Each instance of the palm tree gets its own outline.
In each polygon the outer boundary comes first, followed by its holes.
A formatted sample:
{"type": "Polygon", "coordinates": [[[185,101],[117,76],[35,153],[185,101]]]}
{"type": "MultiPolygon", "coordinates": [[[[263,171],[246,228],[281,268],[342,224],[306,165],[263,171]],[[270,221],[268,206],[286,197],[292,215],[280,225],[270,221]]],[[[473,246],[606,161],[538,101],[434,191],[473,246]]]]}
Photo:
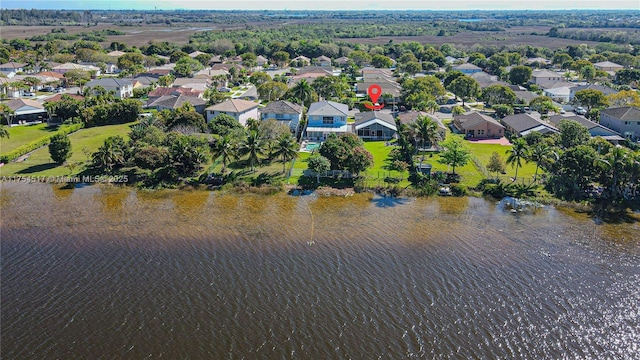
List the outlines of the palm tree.
{"type": "Polygon", "coordinates": [[[223,167],[222,168],[222,172],[225,173],[227,164],[237,158],[238,152],[238,148],[237,144],[231,136],[227,134],[227,135],[217,137],[215,142],[211,146],[211,150],[214,157],[221,159],[223,167]]]}
{"type": "Polygon", "coordinates": [[[298,144],[294,138],[290,133],[285,133],[278,138],[275,144],[272,155],[275,157],[280,157],[282,161],[283,165],[283,174],[286,170],[286,163],[294,158],[298,157],[298,144]]]}
{"type": "Polygon", "coordinates": [[[536,163],[536,168],[534,176],[534,181],[537,181],[537,175],[540,165],[546,163],[550,153],[550,149],[549,145],[545,142],[540,142],[534,146],[529,154],[528,160],[530,160],[536,163]]]}
{"type": "Polygon", "coordinates": [[[113,167],[124,162],[125,153],[122,147],[118,138],[116,136],[107,138],[102,146],[92,155],[92,159],[95,166],[105,170],[107,173],[111,173],[113,167]]]}
{"type": "Polygon", "coordinates": [[[3,125],[0,125],[0,138],[10,138],[10,135],[8,131],[7,126],[3,125]]]}
{"type": "Polygon", "coordinates": [[[299,83],[292,88],[292,94],[307,107],[309,107],[313,98],[314,91],[310,84],[305,80],[307,79],[302,79],[299,83]]]}
{"type": "Polygon", "coordinates": [[[424,103],[424,111],[426,111],[432,114],[439,109],[439,105],[438,104],[435,100],[431,99],[424,103]]]}
{"type": "Polygon", "coordinates": [[[265,143],[261,137],[258,131],[250,131],[248,135],[244,141],[240,144],[239,149],[239,154],[242,156],[248,155],[247,160],[250,166],[251,172],[255,171],[255,164],[259,162],[261,157],[264,155],[265,143]]]}
{"type": "Polygon", "coordinates": [[[609,190],[614,200],[616,199],[619,192],[620,192],[619,179],[621,174],[625,174],[625,169],[631,162],[628,151],[621,147],[614,147],[607,154],[604,159],[599,160],[606,165],[604,173],[606,174],[605,179],[611,179],[611,185],[609,186],[609,190]]]}
{"type": "Polygon", "coordinates": [[[422,155],[420,163],[421,165],[424,160],[426,143],[429,143],[433,146],[437,146],[438,142],[441,140],[438,131],[437,123],[434,120],[427,116],[418,116],[414,122],[410,124],[411,131],[416,138],[421,140],[422,146],[422,155]]]}
{"type": "Polygon", "coordinates": [[[521,161],[527,159],[528,153],[527,145],[525,140],[521,138],[518,138],[513,141],[512,148],[506,151],[508,155],[506,162],[513,166],[515,163],[515,174],[513,182],[517,181],[517,175],[519,167],[522,166],[521,161]]]}

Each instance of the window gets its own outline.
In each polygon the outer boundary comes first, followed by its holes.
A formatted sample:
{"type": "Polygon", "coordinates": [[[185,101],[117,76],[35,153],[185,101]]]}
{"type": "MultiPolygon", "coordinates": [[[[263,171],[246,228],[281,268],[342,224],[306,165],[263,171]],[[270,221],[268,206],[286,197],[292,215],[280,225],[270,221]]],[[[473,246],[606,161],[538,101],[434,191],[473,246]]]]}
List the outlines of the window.
{"type": "Polygon", "coordinates": [[[276,119],[282,120],[280,119],[285,119],[285,115],[283,114],[276,114],[276,119]]]}
{"type": "Polygon", "coordinates": [[[334,121],[333,117],[328,117],[326,116],[322,118],[322,120],[324,125],[330,125],[334,123],[334,121]]]}

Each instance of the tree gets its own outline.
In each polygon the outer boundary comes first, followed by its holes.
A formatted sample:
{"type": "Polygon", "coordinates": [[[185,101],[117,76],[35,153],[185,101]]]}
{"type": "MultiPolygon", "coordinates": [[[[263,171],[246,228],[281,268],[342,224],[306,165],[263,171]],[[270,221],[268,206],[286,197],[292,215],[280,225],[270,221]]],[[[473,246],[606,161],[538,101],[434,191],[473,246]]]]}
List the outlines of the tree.
{"type": "Polygon", "coordinates": [[[604,165],[602,170],[601,183],[605,185],[611,197],[614,202],[622,197],[622,192],[625,186],[624,181],[630,171],[628,171],[628,167],[633,161],[630,151],[620,147],[614,147],[608,152],[604,158],[599,160],[600,164],[604,165]]]}
{"type": "Polygon", "coordinates": [[[531,149],[528,155],[528,159],[536,163],[536,167],[534,177],[534,181],[536,181],[539,168],[547,163],[549,156],[551,152],[551,148],[549,146],[544,140],[535,144],[531,149]]]}
{"type": "Polygon", "coordinates": [[[359,145],[359,147],[354,148],[349,157],[347,163],[347,168],[352,174],[357,175],[361,172],[372,166],[374,160],[372,154],[363,147],[359,145]]]}
{"type": "Polygon", "coordinates": [[[595,108],[602,108],[608,106],[608,100],[602,91],[597,90],[593,89],[586,89],[575,92],[575,101],[582,106],[586,107],[587,111],[588,112],[595,108]]]}
{"type": "Polygon", "coordinates": [[[316,173],[317,179],[317,183],[321,182],[320,181],[320,174],[329,171],[331,167],[330,162],[326,157],[316,154],[309,157],[308,162],[308,169],[316,173]]]}
{"type": "Polygon", "coordinates": [[[257,91],[260,98],[269,102],[279,100],[285,95],[288,89],[286,84],[280,82],[274,81],[268,81],[257,86],[257,91]]]}
{"type": "Polygon", "coordinates": [[[431,118],[427,116],[418,116],[415,121],[409,125],[409,129],[413,135],[413,137],[420,140],[422,144],[422,156],[420,162],[421,166],[425,156],[426,144],[428,143],[433,146],[437,146],[437,145],[440,140],[440,135],[438,131],[438,126],[436,122],[431,118]]]}
{"type": "Polygon", "coordinates": [[[299,102],[301,102],[304,106],[308,108],[313,101],[317,98],[317,95],[306,79],[301,79],[295,86],[290,89],[290,95],[299,102]]]}
{"type": "Polygon", "coordinates": [[[80,86],[81,89],[83,85],[90,80],[91,76],[90,76],[89,72],[81,70],[71,70],[66,72],[65,72],[63,76],[64,76],[67,82],[67,83],[80,86]]]}
{"type": "Polygon", "coordinates": [[[560,132],[559,137],[559,143],[562,148],[566,149],[580,145],[586,143],[590,138],[590,134],[587,128],[581,124],[576,121],[572,120],[565,120],[567,119],[559,121],[558,128],[560,132]]]}
{"type": "Polygon", "coordinates": [[[514,66],[509,73],[509,80],[512,84],[517,85],[523,85],[527,83],[531,77],[532,73],[532,68],[525,66],[514,66]]]}
{"type": "Polygon", "coordinates": [[[52,136],[48,147],[50,155],[53,161],[59,165],[63,164],[71,155],[71,143],[66,134],[59,133],[52,136]]]}
{"type": "Polygon", "coordinates": [[[235,132],[239,130],[244,130],[243,126],[233,117],[229,115],[225,114],[219,114],[211,120],[208,124],[209,131],[213,134],[217,134],[222,136],[230,134],[235,132]]]}
{"type": "Polygon", "coordinates": [[[371,61],[371,65],[377,68],[389,68],[393,65],[393,61],[388,57],[380,54],[375,54],[377,55],[373,55],[371,61]]]}
{"type": "Polygon", "coordinates": [[[592,65],[588,65],[580,68],[579,71],[580,76],[589,83],[591,83],[595,77],[596,75],[596,70],[594,66],[592,65]]]}
{"type": "Polygon", "coordinates": [[[284,51],[277,51],[271,55],[272,60],[280,67],[284,66],[289,60],[290,56],[288,52],[284,51]]]}
{"type": "Polygon", "coordinates": [[[232,161],[237,158],[238,154],[238,145],[236,140],[229,134],[222,135],[224,136],[218,135],[216,136],[214,141],[210,144],[211,152],[215,158],[220,158],[222,163],[222,172],[224,173],[226,170],[226,166],[232,161]]]}
{"type": "Polygon", "coordinates": [[[506,104],[510,105],[514,104],[517,100],[517,96],[513,90],[506,86],[497,84],[498,85],[491,85],[485,88],[482,92],[481,99],[486,102],[490,106],[497,104],[506,104]]]}
{"type": "Polygon", "coordinates": [[[505,165],[504,161],[500,155],[496,152],[494,151],[492,154],[490,159],[487,165],[487,170],[491,172],[495,172],[496,174],[496,178],[498,177],[498,173],[501,173],[505,171],[505,165]]]}
{"type": "Polygon", "coordinates": [[[640,69],[623,69],[617,72],[616,73],[616,82],[619,84],[631,85],[640,81],[640,69]]]}
{"type": "Polygon", "coordinates": [[[518,169],[522,165],[521,161],[528,159],[528,152],[527,145],[525,140],[521,138],[516,138],[512,143],[512,148],[507,150],[506,152],[508,155],[506,162],[513,167],[515,164],[515,173],[513,181],[515,182],[517,179],[518,169]]]}
{"type": "Polygon", "coordinates": [[[7,126],[3,125],[0,125],[0,138],[10,138],[10,135],[7,126]]]}
{"type": "Polygon", "coordinates": [[[607,97],[608,102],[611,107],[628,107],[626,106],[635,107],[640,107],[640,96],[637,91],[629,90],[623,90],[618,93],[609,95],[607,97]]]}
{"type": "Polygon", "coordinates": [[[192,58],[188,56],[184,56],[177,61],[175,66],[173,70],[175,74],[181,77],[192,77],[194,73],[198,71],[203,69],[203,65],[199,61],[192,58]]]}
{"type": "Polygon", "coordinates": [[[471,152],[465,144],[463,139],[457,136],[452,136],[440,144],[444,150],[440,154],[440,158],[437,162],[448,165],[452,167],[452,173],[455,174],[455,169],[462,166],[466,165],[471,158],[471,152]]]}
{"type": "Polygon", "coordinates": [[[266,73],[267,72],[260,71],[258,72],[254,72],[250,77],[250,82],[256,86],[266,83],[272,80],[271,76],[266,73]]]}
{"type": "Polygon", "coordinates": [[[463,107],[457,105],[452,108],[452,115],[461,115],[465,113],[465,111],[463,107]]]}
{"type": "Polygon", "coordinates": [[[260,135],[258,131],[249,131],[249,133],[242,143],[240,143],[239,148],[239,156],[247,156],[247,161],[249,165],[252,172],[255,171],[255,166],[261,159],[264,154],[265,144],[260,135]]]}
{"type": "Polygon", "coordinates": [[[272,156],[276,157],[280,157],[283,164],[283,174],[286,170],[286,163],[292,160],[298,156],[299,145],[295,139],[290,133],[286,133],[281,135],[277,140],[273,149],[272,156]]]}
{"type": "Polygon", "coordinates": [[[433,76],[424,76],[417,78],[407,78],[402,81],[402,97],[403,101],[407,106],[412,107],[418,106],[419,103],[440,97],[446,94],[446,90],[442,85],[439,79],[433,76]]]}
{"type": "Polygon", "coordinates": [[[547,179],[547,187],[549,191],[554,193],[558,197],[570,200],[579,200],[586,197],[586,191],[595,178],[596,172],[596,160],[598,157],[596,150],[587,145],[578,145],[567,149],[559,156],[558,160],[554,162],[550,168],[549,175],[547,179]]]}
{"type": "Polygon", "coordinates": [[[468,76],[461,76],[451,82],[451,83],[447,89],[453,93],[462,100],[464,106],[466,99],[477,98],[480,93],[480,86],[476,80],[468,76]]]}
{"type": "Polygon", "coordinates": [[[319,96],[325,99],[339,99],[344,97],[349,90],[349,85],[343,77],[333,76],[323,76],[315,79],[311,85],[311,86],[319,96]]]}
{"type": "Polygon", "coordinates": [[[503,118],[509,115],[513,115],[514,114],[514,110],[512,106],[505,104],[497,104],[492,107],[495,111],[496,116],[499,118],[503,118]]]}
{"type": "Polygon", "coordinates": [[[179,134],[177,134],[172,136],[169,147],[169,157],[171,164],[170,166],[176,171],[179,176],[188,177],[196,175],[201,168],[209,159],[209,154],[206,140],[194,136],[179,134]]]}
{"type": "Polygon", "coordinates": [[[92,154],[92,162],[95,167],[110,174],[114,168],[122,165],[125,163],[126,153],[126,145],[124,140],[120,135],[108,137],[96,152],[92,154]]]}
{"type": "Polygon", "coordinates": [[[557,110],[553,103],[552,99],[546,96],[540,96],[535,98],[530,101],[529,105],[533,110],[538,112],[542,114],[546,114],[550,111],[557,110]]]}

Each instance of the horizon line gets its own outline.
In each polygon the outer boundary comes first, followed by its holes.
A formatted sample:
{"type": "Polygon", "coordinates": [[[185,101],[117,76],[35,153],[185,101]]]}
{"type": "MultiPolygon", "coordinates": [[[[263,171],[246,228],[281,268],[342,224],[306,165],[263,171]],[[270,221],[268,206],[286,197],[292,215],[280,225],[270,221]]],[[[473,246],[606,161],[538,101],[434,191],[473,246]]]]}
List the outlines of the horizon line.
{"type": "Polygon", "coordinates": [[[341,11],[348,12],[382,12],[380,11],[393,12],[411,11],[420,12],[485,12],[489,11],[500,12],[526,11],[539,12],[574,11],[601,11],[605,12],[618,11],[623,11],[640,12],[640,9],[622,8],[573,8],[551,9],[528,9],[524,8],[520,9],[516,8],[509,9],[499,8],[467,9],[413,9],[409,8],[401,9],[396,8],[392,9],[386,9],[382,8],[374,9],[325,9],[301,9],[275,8],[253,9],[236,9],[178,8],[163,9],[153,8],[146,9],[124,8],[115,9],[99,8],[29,8],[15,7],[7,8],[0,6],[0,10],[31,10],[54,11],[149,11],[155,11],[159,12],[166,11],[223,11],[227,12],[231,11],[242,12],[271,11],[290,11],[307,12],[311,11],[318,12],[341,11]]]}

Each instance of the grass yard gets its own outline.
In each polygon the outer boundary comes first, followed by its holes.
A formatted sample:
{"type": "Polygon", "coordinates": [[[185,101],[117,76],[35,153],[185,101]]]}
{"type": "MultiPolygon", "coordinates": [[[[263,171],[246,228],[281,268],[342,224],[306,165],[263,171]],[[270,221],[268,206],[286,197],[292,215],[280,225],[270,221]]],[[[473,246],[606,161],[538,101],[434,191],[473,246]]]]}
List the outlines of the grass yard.
{"type": "Polygon", "coordinates": [[[391,171],[387,169],[388,161],[387,161],[389,154],[397,146],[389,146],[385,144],[385,141],[369,141],[364,143],[364,147],[373,155],[374,161],[374,165],[366,171],[364,175],[367,177],[367,182],[369,186],[374,186],[378,185],[381,186],[385,185],[384,179],[387,177],[402,178],[403,180],[397,184],[403,186],[409,185],[409,181],[407,179],[409,175],[408,171],[403,172],[395,171],[391,171]]]}
{"type": "Polygon", "coordinates": [[[131,127],[134,123],[112,125],[82,129],[74,133],[69,135],[72,147],[72,155],[66,162],[79,165],[71,172],[66,166],[58,166],[52,162],[47,146],[38,149],[31,153],[25,161],[19,162],[11,162],[0,167],[0,176],[7,176],[15,175],[22,176],[59,176],[74,175],[82,171],[89,158],[83,149],[92,153],[96,151],[103,143],[105,139],[111,136],[120,135],[127,138],[131,127]]]}
{"type": "Polygon", "coordinates": [[[42,123],[40,124],[15,126],[7,127],[10,137],[0,139],[0,154],[10,151],[18,147],[39,139],[43,137],[53,135],[57,130],[61,129],[64,125],[60,127],[55,126],[53,127],[47,127],[47,123],[42,123]]]}

